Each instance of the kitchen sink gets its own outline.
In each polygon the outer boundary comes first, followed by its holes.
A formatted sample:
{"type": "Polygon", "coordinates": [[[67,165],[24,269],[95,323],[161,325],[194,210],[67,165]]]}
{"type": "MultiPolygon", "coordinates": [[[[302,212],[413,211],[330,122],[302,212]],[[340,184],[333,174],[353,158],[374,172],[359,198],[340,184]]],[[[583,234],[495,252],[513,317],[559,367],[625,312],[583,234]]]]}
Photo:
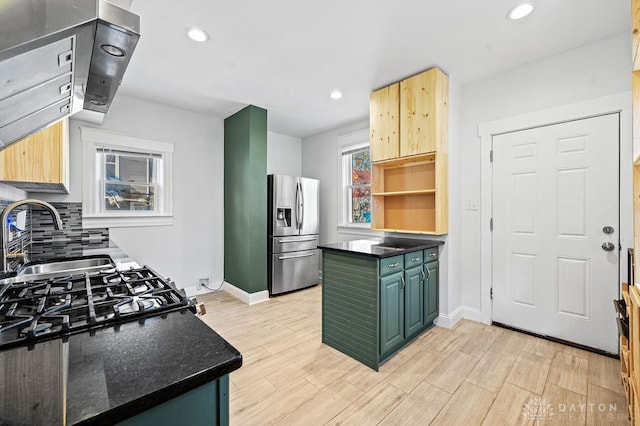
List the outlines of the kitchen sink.
{"type": "Polygon", "coordinates": [[[25,265],[17,271],[17,276],[30,275],[37,275],[50,274],[54,276],[59,274],[63,275],[81,273],[116,267],[109,255],[101,256],[95,256],[66,259],[62,260],[30,264],[25,265]]]}
{"type": "Polygon", "coordinates": [[[26,265],[18,269],[15,275],[0,280],[0,285],[21,282],[73,275],[78,275],[87,272],[96,272],[102,270],[115,268],[115,264],[109,255],[95,255],[91,256],[64,258],[42,262],[34,262],[26,265]]]}

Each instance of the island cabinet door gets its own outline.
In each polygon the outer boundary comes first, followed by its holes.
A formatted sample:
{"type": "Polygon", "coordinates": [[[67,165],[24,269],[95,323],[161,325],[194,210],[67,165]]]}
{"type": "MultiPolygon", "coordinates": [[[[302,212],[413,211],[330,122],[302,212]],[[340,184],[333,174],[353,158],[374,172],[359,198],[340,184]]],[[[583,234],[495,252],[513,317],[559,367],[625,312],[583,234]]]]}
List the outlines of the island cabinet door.
{"type": "Polygon", "coordinates": [[[404,302],[405,320],[405,339],[408,339],[418,334],[423,328],[423,280],[424,272],[422,265],[404,271],[405,277],[404,302]]]}
{"type": "Polygon", "coordinates": [[[424,298],[424,326],[428,326],[432,324],[433,320],[439,315],[439,263],[437,260],[431,262],[425,263],[424,267],[425,271],[424,298]]]}
{"type": "Polygon", "coordinates": [[[404,278],[403,273],[397,273],[380,279],[380,349],[381,357],[394,351],[402,345],[404,341],[404,278]]]}

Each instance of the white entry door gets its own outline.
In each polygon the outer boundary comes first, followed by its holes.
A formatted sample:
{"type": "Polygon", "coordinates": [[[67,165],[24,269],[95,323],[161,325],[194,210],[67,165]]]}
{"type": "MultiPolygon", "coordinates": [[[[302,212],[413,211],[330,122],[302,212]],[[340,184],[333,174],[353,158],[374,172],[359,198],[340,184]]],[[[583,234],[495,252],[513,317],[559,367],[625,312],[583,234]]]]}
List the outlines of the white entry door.
{"type": "Polygon", "coordinates": [[[619,114],[600,116],[493,136],[493,321],[536,333],[565,340],[614,353],[618,353],[618,339],[612,300],[618,298],[619,254],[619,114]]]}

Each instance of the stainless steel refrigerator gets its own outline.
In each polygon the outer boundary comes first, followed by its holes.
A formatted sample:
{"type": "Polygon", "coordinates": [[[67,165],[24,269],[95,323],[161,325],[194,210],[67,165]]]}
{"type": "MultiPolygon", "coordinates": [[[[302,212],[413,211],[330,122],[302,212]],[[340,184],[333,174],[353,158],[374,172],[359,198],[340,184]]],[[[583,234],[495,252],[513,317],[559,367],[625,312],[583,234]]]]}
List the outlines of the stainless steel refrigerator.
{"type": "Polygon", "coordinates": [[[319,236],[319,180],[306,178],[273,174],[268,176],[268,287],[270,295],[276,295],[312,286],[319,282],[319,252],[317,248],[319,236]]]}

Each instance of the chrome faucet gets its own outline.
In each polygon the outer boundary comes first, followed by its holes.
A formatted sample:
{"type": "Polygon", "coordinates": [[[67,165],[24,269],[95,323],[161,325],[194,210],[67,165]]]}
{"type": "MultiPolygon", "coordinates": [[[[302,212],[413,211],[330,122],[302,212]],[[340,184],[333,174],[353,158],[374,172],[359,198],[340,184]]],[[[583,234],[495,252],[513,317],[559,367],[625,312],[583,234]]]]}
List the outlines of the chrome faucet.
{"type": "Polygon", "coordinates": [[[16,208],[27,204],[34,205],[41,207],[48,211],[52,217],[55,230],[61,230],[63,225],[58,211],[50,204],[44,201],[33,199],[23,199],[12,203],[7,206],[0,215],[0,226],[2,227],[1,240],[1,247],[0,254],[2,262],[2,272],[8,272],[8,259],[10,256],[8,247],[9,237],[9,226],[7,220],[12,211],[16,208]]]}

